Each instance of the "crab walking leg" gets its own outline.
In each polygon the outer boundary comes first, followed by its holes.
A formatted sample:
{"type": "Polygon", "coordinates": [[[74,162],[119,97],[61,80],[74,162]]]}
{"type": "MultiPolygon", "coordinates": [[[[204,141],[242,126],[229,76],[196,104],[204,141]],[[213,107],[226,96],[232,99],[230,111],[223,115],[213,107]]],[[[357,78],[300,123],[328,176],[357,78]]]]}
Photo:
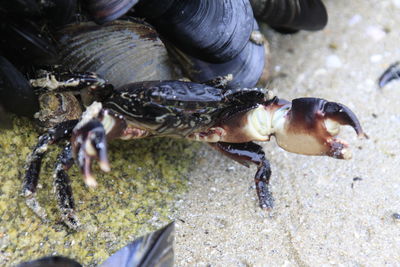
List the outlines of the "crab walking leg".
{"type": "Polygon", "coordinates": [[[46,71],[42,71],[38,74],[42,78],[31,79],[30,83],[33,87],[45,89],[51,91],[79,91],[85,88],[91,88],[95,89],[99,88],[103,88],[107,85],[106,81],[94,73],[86,72],[78,73],[80,72],[61,72],[61,73],[46,71]]]}
{"type": "Polygon", "coordinates": [[[49,134],[45,134],[41,136],[40,135],[38,143],[32,153],[29,157],[27,162],[28,168],[24,178],[23,185],[22,194],[26,199],[26,203],[29,208],[39,217],[44,221],[47,221],[47,215],[44,209],[40,205],[36,198],[36,194],[40,171],[43,157],[47,151],[49,143],[51,143],[51,138],[49,134]]]}
{"type": "Polygon", "coordinates": [[[48,149],[48,146],[61,140],[68,137],[71,134],[73,127],[77,124],[78,120],[71,120],[59,124],[44,134],[39,137],[39,140],[35,148],[31,154],[28,158],[27,163],[27,170],[24,178],[23,185],[22,194],[26,199],[27,206],[36,214],[42,219],[46,221],[46,214],[43,208],[41,207],[36,198],[36,194],[42,160],[48,149]]]}
{"type": "Polygon", "coordinates": [[[74,211],[75,205],[74,203],[72,189],[70,185],[70,181],[68,176],[67,171],[73,164],[72,150],[70,142],[64,148],[57,158],[57,159],[53,176],[54,180],[54,188],[56,196],[58,201],[58,205],[61,212],[62,221],[71,229],[77,229],[79,226],[79,221],[74,211]]]}
{"type": "Polygon", "coordinates": [[[221,89],[225,89],[227,86],[229,82],[233,80],[233,75],[231,74],[229,74],[225,76],[218,76],[213,79],[206,81],[202,82],[202,84],[210,86],[221,89]]]}
{"type": "Polygon", "coordinates": [[[269,182],[271,174],[270,164],[268,160],[265,158],[265,154],[261,146],[252,142],[242,143],[229,143],[219,142],[217,143],[209,143],[211,146],[225,155],[242,164],[248,167],[249,163],[253,163],[257,165],[258,169],[255,176],[255,181],[256,189],[259,200],[260,207],[264,209],[271,209],[273,206],[273,199],[272,195],[269,190],[269,182]]]}

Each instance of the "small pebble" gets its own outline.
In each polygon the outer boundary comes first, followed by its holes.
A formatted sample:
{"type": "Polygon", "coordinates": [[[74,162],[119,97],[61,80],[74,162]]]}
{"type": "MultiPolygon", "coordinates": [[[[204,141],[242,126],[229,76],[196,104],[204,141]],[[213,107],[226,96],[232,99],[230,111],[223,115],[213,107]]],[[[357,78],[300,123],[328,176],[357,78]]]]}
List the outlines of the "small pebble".
{"type": "Polygon", "coordinates": [[[358,14],[357,14],[350,18],[349,22],[348,20],[348,25],[351,26],[352,26],[358,23],[362,20],[362,16],[358,14]]]}
{"type": "Polygon", "coordinates": [[[227,169],[228,172],[232,172],[235,171],[235,167],[233,166],[229,166],[227,169]]]}
{"type": "Polygon", "coordinates": [[[337,55],[333,54],[331,55],[329,55],[326,59],[326,64],[325,62],[326,67],[331,68],[340,68],[342,65],[342,63],[340,59],[337,55]]]}
{"type": "Polygon", "coordinates": [[[383,56],[379,54],[375,54],[370,56],[370,60],[372,63],[376,63],[381,61],[383,57],[383,56]]]}
{"type": "Polygon", "coordinates": [[[400,214],[398,213],[393,213],[392,215],[393,219],[398,220],[400,220],[400,214]]]}
{"type": "Polygon", "coordinates": [[[377,26],[368,26],[366,30],[366,34],[370,37],[375,41],[379,41],[385,37],[386,33],[381,27],[377,26]]]}

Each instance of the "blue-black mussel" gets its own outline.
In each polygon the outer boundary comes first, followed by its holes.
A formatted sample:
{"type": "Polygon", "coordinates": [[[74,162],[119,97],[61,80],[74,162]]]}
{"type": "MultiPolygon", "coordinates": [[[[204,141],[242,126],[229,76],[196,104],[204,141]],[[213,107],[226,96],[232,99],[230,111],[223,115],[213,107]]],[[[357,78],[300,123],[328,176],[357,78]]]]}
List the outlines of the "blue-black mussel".
{"type": "MultiPolygon", "coordinates": [[[[174,262],[173,239],[174,241],[174,222],[173,222],[156,231],[136,239],[131,243],[122,248],[109,257],[106,261],[99,265],[99,267],[172,267],[174,262]]],[[[21,263],[15,267],[80,267],[83,265],[72,259],[61,256],[50,256],[31,261],[21,263]]]]}

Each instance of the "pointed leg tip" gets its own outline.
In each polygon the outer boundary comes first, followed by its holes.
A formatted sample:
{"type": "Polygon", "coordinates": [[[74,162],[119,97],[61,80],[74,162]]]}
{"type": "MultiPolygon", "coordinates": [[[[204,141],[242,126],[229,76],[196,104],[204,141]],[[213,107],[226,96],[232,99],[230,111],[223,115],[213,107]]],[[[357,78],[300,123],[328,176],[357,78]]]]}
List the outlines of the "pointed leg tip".
{"type": "Polygon", "coordinates": [[[361,139],[369,139],[369,134],[368,136],[365,132],[361,132],[358,134],[358,138],[361,139]]]}
{"type": "Polygon", "coordinates": [[[91,175],[86,175],[84,178],[85,183],[88,187],[93,188],[97,187],[98,184],[97,183],[96,179],[91,175]]]}
{"type": "Polygon", "coordinates": [[[101,170],[105,172],[109,172],[111,170],[110,165],[108,161],[100,161],[99,164],[101,170]]]}
{"type": "Polygon", "coordinates": [[[271,196],[265,199],[260,200],[260,207],[261,209],[266,211],[269,212],[273,210],[274,202],[274,200],[271,196]]]}

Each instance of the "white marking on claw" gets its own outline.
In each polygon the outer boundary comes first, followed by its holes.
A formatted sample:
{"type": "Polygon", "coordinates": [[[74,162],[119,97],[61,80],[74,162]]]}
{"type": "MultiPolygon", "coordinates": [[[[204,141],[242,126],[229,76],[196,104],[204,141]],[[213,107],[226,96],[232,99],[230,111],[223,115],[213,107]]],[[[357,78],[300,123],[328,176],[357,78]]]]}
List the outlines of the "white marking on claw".
{"type": "Polygon", "coordinates": [[[104,128],[106,134],[107,134],[114,128],[115,124],[115,120],[113,116],[109,115],[110,114],[106,111],[104,114],[103,118],[101,122],[104,128]]]}
{"type": "Polygon", "coordinates": [[[344,148],[343,150],[342,148],[341,154],[342,152],[343,159],[348,160],[352,158],[352,151],[350,149],[344,148]]]}
{"type": "MultiPolygon", "coordinates": [[[[92,156],[90,157],[95,157],[97,154],[96,150],[92,143],[91,144],[91,139],[92,139],[90,135],[88,138],[89,139],[86,139],[84,147],[84,149],[87,155],[92,156]]],[[[91,135],[93,134],[89,134],[91,135]]]]}
{"type": "Polygon", "coordinates": [[[329,119],[325,119],[324,122],[326,128],[328,132],[331,136],[335,136],[339,134],[340,130],[340,124],[337,122],[333,120],[329,119]]]}
{"type": "Polygon", "coordinates": [[[102,104],[99,102],[94,101],[89,107],[88,105],[87,109],[82,114],[81,119],[77,125],[76,124],[75,129],[79,129],[80,128],[86,124],[91,120],[94,118],[96,118],[101,111],[102,109],[102,104]]]}

